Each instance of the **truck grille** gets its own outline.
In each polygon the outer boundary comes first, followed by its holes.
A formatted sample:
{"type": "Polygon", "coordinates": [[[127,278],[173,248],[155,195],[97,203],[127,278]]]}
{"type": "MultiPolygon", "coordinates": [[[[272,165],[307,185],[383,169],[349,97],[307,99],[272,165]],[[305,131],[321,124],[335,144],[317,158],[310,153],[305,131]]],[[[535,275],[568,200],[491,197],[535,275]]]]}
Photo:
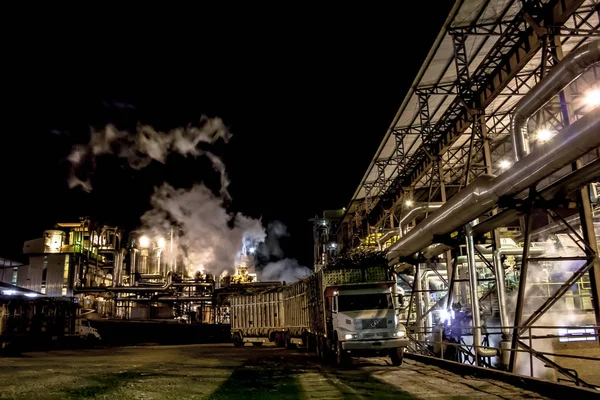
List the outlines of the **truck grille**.
{"type": "Polygon", "coordinates": [[[383,338],[388,338],[389,336],[388,332],[379,332],[377,333],[366,333],[362,335],[362,339],[366,339],[383,338]]]}
{"type": "Polygon", "coordinates": [[[365,319],[361,320],[361,328],[364,329],[385,329],[387,326],[387,322],[385,318],[381,318],[383,319],[365,319]]]}

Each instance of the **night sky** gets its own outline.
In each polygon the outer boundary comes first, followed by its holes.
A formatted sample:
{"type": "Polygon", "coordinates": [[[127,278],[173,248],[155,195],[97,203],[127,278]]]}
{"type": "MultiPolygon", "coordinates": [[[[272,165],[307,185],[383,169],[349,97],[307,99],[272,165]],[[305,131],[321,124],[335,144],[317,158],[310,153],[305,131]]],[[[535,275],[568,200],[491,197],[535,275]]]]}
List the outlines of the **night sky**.
{"type": "Polygon", "coordinates": [[[287,18],[274,19],[267,14],[221,25],[208,17],[184,23],[170,17],[167,22],[111,21],[110,26],[78,23],[78,27],[55,21],[46,28],[35,24],[35,40],[10,42],[4,50],[3,98],[4,140],[0,159],[3,207],[0,216],[1,235],[0,257],[19,258],[24,240],[35,238],[59,221],[74,220],[81,215],[93,216],[129,229],[137,227],[154,187],[166,181],[177,187],[191,187],[196,181],[214,185],[219,179],[206,160],[171,155],[166,165],[154,163],[140,172],[111,157],[100,157],[93,178],[93,192],[67,188],[69,164],[65,159],[74,143],[87,143],[91,126],[99,129],[112,122],[122,129],[133,129],[138,121],[163,130],[198,122],[202,115],[221,117],[234,135],[228,145],[219,145],[213,150],[225,161],[231,181],[231,210],[262,219],[265,224],[278,219],[288,227],[291,236],[282,243],[286,255],[310,266],[313,262],[310,218],[326,209],[346,207],[454,2],[437,0],[416,2],[410,8],[380,9],[367,14],[361,9],[343,12],[286,12],[287,18]]]}

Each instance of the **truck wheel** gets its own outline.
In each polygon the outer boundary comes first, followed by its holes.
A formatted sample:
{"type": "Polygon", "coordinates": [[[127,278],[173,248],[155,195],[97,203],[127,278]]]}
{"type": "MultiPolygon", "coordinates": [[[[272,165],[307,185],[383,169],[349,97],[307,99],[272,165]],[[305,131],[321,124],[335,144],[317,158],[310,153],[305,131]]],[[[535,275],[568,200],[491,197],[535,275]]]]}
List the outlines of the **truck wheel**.
{"type": "Polygon", "coordinates": [[[306,334],[305,333],[302,337],[303,345],[303,350],[307,352],[310,352],[312,347],[310,343],[310,335],[306,334]]]}
{"type": "Polygon", "coordinates": [[[275,336],[275,342],[277,347],[284,347],[285,345],[285,338],[283,334],[279,333],[278,332],[275,336]]]}
{"type": "Polygon", "coordinates": [[[262,347],[263,343],[261,342],[253,342],[252,345],[256,347],[262,347]]]}
{"type": "Polygon", "coordinates": [[[317,338],[315,338],[316,343],[315,346],[315,350],[316,354],[319,359],[322,359],[322,350],[320,344],[320,340],[317,336],[317,338]]]}
{"type": "Polygon", "coordinates": [[[345,351],[344,350],[342,346],[342,342],[338,340],[336,340],[335,346],[335,353],[336,357],[335,361],[337,366],[342,367],[346,366],[350,363],[350,358],[347,352],[345,351]]]}
{"type": "Polygon", "coordinates": [[[329,351],[327,348],[325,340],[323,338],[319,337],[317,343],[318,354],[322,364],[327,364],[329,360],[329,351]]]}
{"type": "Polygon", "coordinates": [[[292,350],[296,348],[296,345],[291,342],[291,337],[288,335],[286,335],[285,340],[286,344],[286,348],[289,350],[292,350]]]}
{"type": "Polygon", "coordinates": [[[235,347],[243,347],[245,344],[242,340],[241,336],[239,334],[235,334],[232,339],[233,343],[235,347]]]}
{"type": "Polygon", "coordinates": [[[97,340],[97,338],[92,334],[88,334],[85,339],[88,346],[92,346],[92,347],[96,344],[97,340]]]}
{"type": "Polygon", "coordinates": [[[403,362],[404,350],[404,348],[398,348],[396,349],[392,349],[390,356],[392,363],[395,366],[401,366],[403,362]]]}

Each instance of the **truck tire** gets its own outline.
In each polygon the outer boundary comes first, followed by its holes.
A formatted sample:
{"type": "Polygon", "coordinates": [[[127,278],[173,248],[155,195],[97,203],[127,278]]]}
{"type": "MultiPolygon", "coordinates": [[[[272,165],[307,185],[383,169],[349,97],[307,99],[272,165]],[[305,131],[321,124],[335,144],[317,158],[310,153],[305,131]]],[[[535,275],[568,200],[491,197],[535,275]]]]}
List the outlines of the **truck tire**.
{"type": "Polygon", "coordinates": [[[403,362],[404,350],[404,348],[399,348],[395,349],[392,349],[390,355],[391,360],[393,365],[396,366],[401,366],[403,362]]]}
{"type": "Polygon", "coordinates": [[[328,364],[329,358],[329,350],[327,347],[325,339],[321,337],[319,337],[317,341],[318,355],[323,365],[328,364]]]}
{"type": "Polygon", "coordinates": [[[277,347],[284,347],[285,345],[285,336],[281,333],[277,333],[275,336],[275,340],[274,340],[277,347]]]}
{"type": "Polygon", "coordinates": [[[309,334],[305,333],[302,337],[303,345],[303,350],[307,352],[310,352],[312,347],[310,342],[311,340],[311,338],[309,334]]]}
{"type": "Polygon", "coordinates": [[[322,350],[320,344],[320,340],[317,336],[314,340],[315,340],[315,350],[316,354],[319,359],[322,359],[322,350]]]}
{"type": "Polygon", "coordinates": [[[256,347],[262,347],[263,345],[263,343],[261,342],[252,342],[252,345],[256,347]]]}
{"type": "Polygon", "coordinates": [[[236,334],[233,335],[232,340],[235,347],[243,347],[245,344],[242,339],[240,335],[236,333],[236,334]]]}
{"type": "Polygon", "coordinates": [[[293,344],[291,341],[291,337],[288,335],[286,335],[285,338],[286,347],[289,351],[290,350],[296,349],[296,344],[293,344]]]}
{"type": "Polygon", "coordinates": [[[342,342],[338,340],[336,340],[334,344],[335,348],[335,364],[339,367],[344,367],[350,364],[350,357],[347,352],[343,350],[342,342]]]}

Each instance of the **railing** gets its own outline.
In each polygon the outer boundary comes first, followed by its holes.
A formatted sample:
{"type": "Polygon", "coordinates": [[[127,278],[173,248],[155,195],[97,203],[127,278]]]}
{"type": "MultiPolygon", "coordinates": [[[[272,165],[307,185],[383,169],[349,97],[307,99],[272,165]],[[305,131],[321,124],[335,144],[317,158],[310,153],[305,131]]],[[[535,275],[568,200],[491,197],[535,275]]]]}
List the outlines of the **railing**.
{"type": "Polygon", "coordinates": [[[476,364],[491,368],[504,369],[491,366],[491,358],[496,357],[506,358],[511,353],[529,353],[529,375],[534,378],[534,358],[540,360],[545,367],[553,369],[568,378],[557,378],[558,381],[567,381],[576,385],[600,390],[600,385],[595,384],[584,381],[576,370],[564,367],[547,357],[555,357],[590,361],[599,363],[595,367],[600,376],[600,358],[596,357],[557,353],[534,350],[534,340],[551,339],[577,339],[572,341],[594,343],[598,344],[600,330],[600,326],[503,326],[481,327],[485,345],[464,343],[463,337],[472,337],[472,327],[460,327],[455,329],[461,330],[461,334],[452,335],[460,338],[461,343],[447,341],[444,329],[409,329],[408,336],[411,342],[409,349],[413,352],[432,356],[444,359],[449,359],[447,355],[449,347],[454,348],[461,356],[457,361],[473,365],[476,364]],[[518,349],[495,347],[489,345],[489,336],[502,335],[502,330],[521,331],[518,341],[518,349]],[[478,355],[478,349],[489,349],[497,351],[497,355],[492,357],[478,355]],[[553,330],[566,332],[563,334],[548,334],[534,335],[533,330],[553,330]],[[423,334],[427,337],[424,341],[417,338],[423,334]],[[583,331],[581,334],[568,331],[583,331]],[[462,333],[466,331],[471,331],[470,335],[462,333]]]}

